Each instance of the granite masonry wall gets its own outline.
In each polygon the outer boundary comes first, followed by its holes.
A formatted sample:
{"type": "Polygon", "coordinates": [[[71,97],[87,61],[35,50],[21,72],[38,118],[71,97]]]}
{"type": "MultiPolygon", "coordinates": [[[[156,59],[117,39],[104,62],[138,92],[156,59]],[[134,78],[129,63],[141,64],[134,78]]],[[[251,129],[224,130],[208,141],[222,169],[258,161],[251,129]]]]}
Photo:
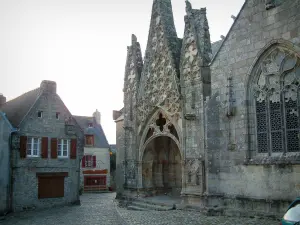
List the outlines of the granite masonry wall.
{"type": "Polygon", "coordinates": [[[41,94],[20,126],[20,132],[13,135],[13,148],[12,152],[13,158],[13,207],[14,211],[26,210],[30,209],[51,207],[57,205],[61,205],[79,202],[80,162],[83,154],[83,143],[84,137],[82,131],[73,119],[70,120],[74,126],[66,133],[65,119],[72,118],[70,113],[58,95],[54,92],[46,92],[41,94]],[[64,181],[65,186],[63,198],[54,198],[38,199],[38,181],[37,174],[42,172],[67,172],[68,174],[64,181]],[[25,136],[48,137],[48,158],[20,158],[20,136],[25,136]],[[51,138],[77,139],[77,155],[76,159],[70,159],[70,151],[68,158],[63,158],[51,159],[51,138]],[[38,111],[43,111],[42,118],[38,118],[38,111]],[[59,119],[56,118],[56,112],[59,112],[59,119]]]}
{"type": "MultiPolygon", "coordinates": [[[[281,216],[290,201],[299,196],[300,186],[299,166],[300,162],[299,145],[296,152],[271,152],[259,153],[257,136],[254,98],[267,92],[262,86],[270,86],[270,79],[273,86],[267,90],[275,90],[283,81],[272,82],[279,72],[289,74],[282,79],[290,79],[290,87],[299,84],[300,71],[299,67],[300,45],[300,0],[276,0],[272,1],[258,0],[246,0],[239,14],[236,18],[228,34],[221,42],[220,50],[215,54],[210,43],[208,22],[206,16],[206,9],[193,9],[190,3],[186,1],[185,31],[183,40],[177,38],[170,0],[154,0],[148,43],[141,75],[141,79],[137,79],[140,74],[135,70],[137,63],[133,60],[134,53],[133,49],[136,44],[136,37],[133,35],[133,44],[129,48],[124,84],[125,127],[133,127],[133,136],[139,136],[139,141],[143,141],[143,134],[148,132],[149,127],[156,128],[149,119],[160,109],[164,114],[172,116],[177,125],[183,164],[183,182],[182,197],[187,204],[197,204],[201,209],[213,214],[281,216]],[[138,89],[137,108],[130,106],[130,95],[138,89]],[[264,72],[268,72],[269,78],[265,78],[264,72]]],[[[134,154],[139,148],[138,143],[134,146],[124,141],[123,121],[117,123],[117,172],[119,176],[118,194],[126,196],[123,179],[130,174],[124,174],[125,149],[134,154]]],[[[138,176],[142,178],[142,170],[138,169],[138,176]]],[[[142,153],[136,152],[140,159],[142,153]]],[[[297,115],[296,111],[288,115],[297,115]]],[[[139,187],[143,186],[139,178],[139,187]]],[[[156,131],[161,135],[167,135],[156,131]]],[[[280,150],[280,144],[276,147],[280,150]]]]}
{"type": "Polygon", "coordinates": [[[247,0],[233,25],[220,50],[211,64],[211,80],[212,96],[206,103],[206,111],[208,119],[207,129],[208,177],[208,193],[212,196],[221,196],[225,199],[235,199],[232,204],[226,202],[227,208],[238,208],[237,198],[241,197],[244,201],[248,199],[246,206],[249,212],[263,210],[267,213],[281,215],[286,208],[288,203],[300,194],[299,186],[300,182],[299,169],[299,153],[272,153],[266,154],[258,153],[258,146],[256,142],[255,123],[253,111],[254,106],[252,89],[256,84],[253,77],[257,76],[254,72],[259,67],[258,63],[263,59],[265,53],[276,48],[291,52],[294,57],[299,59],[300,47],[300,18],[299,14],[300,4],[299,0],[276,1],[273,8],[266,10],[265,0],[247,0]]]}
{"type": "Polygon", "coordinates": [[[125,179],[124,162],[125,158],[124,147],[124,136],[125,132],[123,126],[124,126],[124,122],[123,119],[121,120],[116,121],[116,138],[117,136],[116,145],[117,152],[116,157],[116,174],[115,178],[116,186],[117,197],[121,197],[124,190],[125,179]]]}
{"type": "Polygon", "coordinates": [[[11,128],[8,123],[5,119],[1,112],[0,114],[0,169],[1,173],[0,180],[0,215],[1,215],[9,211],[9,205],[10,183],[10,178],[9,174],[10,170],[10,162],[9,154],[10,148],[10,140],[11,128]]]}

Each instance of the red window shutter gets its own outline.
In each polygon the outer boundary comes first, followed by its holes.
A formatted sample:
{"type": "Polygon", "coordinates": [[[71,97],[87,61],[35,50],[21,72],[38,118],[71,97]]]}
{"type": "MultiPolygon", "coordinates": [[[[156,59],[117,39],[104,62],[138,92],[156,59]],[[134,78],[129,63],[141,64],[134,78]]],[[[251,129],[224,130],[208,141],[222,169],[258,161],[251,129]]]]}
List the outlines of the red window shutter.
{"type": "Polygon", "coordinates": [[[96,156],[92,156],[93,160],[93,168],[96,168],[96,156]]]}
{"type": "Polygon", "coordinates": [[[27,145],[27,136],[21,136],[20,139],[20,158],[26,158],[27,152],[26,153],[27,145]]]}
{"type": "Polygon", "coordinates": [[[85,167],[86,156],[83,156],[82,161],[82,168],[86,168],[85,167]]]}
{"type": "Polygon", "coordinates": [[[76,159],[77,153],[76,155],[77,151],[77,140],[75,139],[71,139],[71,151],[70,158],[72,159],[76,159]]]}
{"type": "Polygon", "coordinates": [[[48,137],[42,137],[41,153],[41,157],[44,158],[48,158],[48,137]]]}
{"type": "Polygon", "coordinates": [[[57,146],[58,142],[57,144],[57,138],[52,138],[51,141],[51,158],[56,159],[57,157],[57,146]]]}

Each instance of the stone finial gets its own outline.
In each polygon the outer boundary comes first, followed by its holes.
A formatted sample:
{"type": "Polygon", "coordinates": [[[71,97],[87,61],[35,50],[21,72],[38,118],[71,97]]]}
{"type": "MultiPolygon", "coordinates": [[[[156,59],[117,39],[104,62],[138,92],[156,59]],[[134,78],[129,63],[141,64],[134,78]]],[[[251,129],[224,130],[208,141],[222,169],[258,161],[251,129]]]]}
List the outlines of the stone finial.
{"type": "Polygon", "coordinates": [[[133,33],[131,38],[132,42],[132,45],[136,43],[137,43],[137,38],[133,33]]]}
{"type": "Polygon", "coordinates": [[[56,89],[57,87],[56,82],[47,80],[43,80],[41,83],[40,88],[42,92],[52,93],[56,93],[56,89]]]}
{"type": "Polygon", "coordinates": [[[231,17],[234,21],[236,18],[236,16],[232,15],[231,16],[231,17]]]}
{"type": "Polygon", "coordinates": [[[101,114],[96,108],[96,110],[93,114],[93,116],[95,120],[98,124],[101,124],[101,114]]]}
{"type": "Polygon", "coordinates": [[[4,104],[6,103],[6,97],[2,94],[0,92],[0,107],[4,104]]]}
{"type": "Polygon", "coordinates": [[[200,13],[202,14],[206,14],[206,7],[204,8],[200,8],[200,13]]]}
{"type": "Polygon", "coordinates": [[[225,38],[225,36],[221,35],[220,37],[223,41],[225,38]]]}
{"type": "Polygon", "coordinates": [[[192,7],[191,3],[187,0],[185,1],[186,3],[186,12],[189,16],[192,12],[192,7]]]}

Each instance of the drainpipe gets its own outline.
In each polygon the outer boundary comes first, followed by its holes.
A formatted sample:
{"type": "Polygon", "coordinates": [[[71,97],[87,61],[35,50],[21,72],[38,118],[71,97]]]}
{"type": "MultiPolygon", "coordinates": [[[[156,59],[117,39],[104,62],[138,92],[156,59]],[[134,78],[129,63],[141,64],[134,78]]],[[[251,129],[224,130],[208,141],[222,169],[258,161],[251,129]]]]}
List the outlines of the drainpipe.
{"type": "Polygon", "coordinates": [[[0,111],[0,116],[7,122],[10,127],[10,131],[8,143],[9,143],[8,154],[8,174],[9,180],[7,190],[7,199],[6,203],[7,207],[7,212],[5,213],[9,213],[13,211],[12,209],[13,203],[13,166],[12,147],[12,137],[13,133],[17,132],[20,130],[13,127],[7,118],[5,113],[0,111]]]}
{"type": "MultiPolygon", "coordinates": [[[[82,158],[81,151],[78,158],[77,156],[79,165],[78,170],[78,181],[77,198],[76,205],[81,205],[80,196],[79,191],[80,193],[81,181],[80,177],[81,173],[80,175],[81,171],[81,162],[82,158]]],[[[79,141],[80,145],[81,146],[77,145],[77,149],[78,147],[80,150],[83,145],[82,140],[79,141]]],[[[79,135],[79,139],[81,139],[80,137],[79,135]]]]}
{"type": "Polygon", "coordinates": [[[8,197],[7,206],[8,212],[6,213],[9,213],[13,211],[13,165],[12,148],[12,137],[13,133],[15,133],[19,131],[18,129],[12,128],[9,137],[9,152],[8,150],[9,158],[9,178],[10,180],[8,190],[9,197],[8,197]]]}

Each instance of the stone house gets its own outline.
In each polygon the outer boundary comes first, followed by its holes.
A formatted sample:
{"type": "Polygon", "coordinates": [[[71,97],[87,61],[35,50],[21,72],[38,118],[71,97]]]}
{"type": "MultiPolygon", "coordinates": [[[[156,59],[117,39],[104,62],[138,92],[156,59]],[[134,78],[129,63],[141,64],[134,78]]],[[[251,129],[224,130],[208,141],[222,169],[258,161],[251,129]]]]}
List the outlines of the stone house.
{"type": "Polygon", "coordinates": [[[101,116],[97,109],[93,116],[94,117],[78,116],[73,116],[78,123],[83,131],[85,136],[84,155],[81,162],[81,184],[84,192],[97,192],[101,191],[108,190],[110,186],[110,147],[107,140],[101,124],[101,116]]]}
{"type": "Polygon", "coordinates": [[[289,203],[300,194],[300,152],[299,131],[300,126],[299,113],[300,55],[300,0],[246,0],[228,33],[222,40],[211,44],[206,8],[194,9],[189,1],[186,2],[185,31],[182,39],[177,37],[172,14],[171,0],[154,0],[151,18],[148,42],[144,59],[137,39],[133,34],[131,45],[128,49],[124,83],[124,108],[122,112],[114,111],[117,129],[117,150],[118,196],[156,195],[162,193],[180,196],[186,204],[194,204],[213,213],[248,215],[264,215],[281,216],[289,203]]]}
{"type": "MultiPolygon", "coordinates": [[[[11,174],[10,165],[10,154],[11,134],[17,130],[12,127],[12,126],[6,117],[5,113],[4,113],[0,111],[0,169],[1,173],[0,180],[0,216],[9,212],[11,207],[10,206],[10,195],[11,185],[10,172],[11,174]]],[[[6,98],[2,95],[0,95],[0,106],[4,104],[6,102],[6,98]]]]}
{"type": "Polygon", "coordinates": [[[40,87],[30,91],[12,100],[7,102],[0,107],[0,111],[4,113],[11,124],[18,131],[11,134],[11,142],[10,155],[12,184],[11,191],[11,210],[15,211],[19,211],[37,208],[43,208],[74,203],[80,203],[79,197],[80,161],[83,151],[83,132],[59,96],[56,91],[56,83],[52,81],[42,81],[40,87]]]}

